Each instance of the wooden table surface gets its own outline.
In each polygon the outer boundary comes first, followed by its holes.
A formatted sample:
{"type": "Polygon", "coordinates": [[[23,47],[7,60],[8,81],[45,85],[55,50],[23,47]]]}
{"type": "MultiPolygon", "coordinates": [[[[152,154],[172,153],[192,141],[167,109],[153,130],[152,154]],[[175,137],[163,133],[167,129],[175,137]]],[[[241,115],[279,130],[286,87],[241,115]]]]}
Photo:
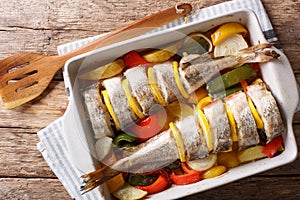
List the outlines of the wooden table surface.
{"type": "MultiPolygon", "coordinates": [[[[147,15],[174,5],[181,1],[168,0],[164,1],[152,0],[51,0],[44,1],[38,0],[25,1],[15,0],[2,0],[0,7],[0,59],[15,53],[23,51],[33,51],[52,55],[56,53],[57,46],[64,43],[110,31],[147,15]]],[[[47,165],[36,146],[39,141],[36,132],[63,115],[68,104],[61,72],[59,72],[42,97],[14,110],[5,110],[1,103],[0,112],[0,199],[71,199],[60,182],[47,165]]],[[[218,188],[190,196],[186,199],[294,199],[300,198],[300,161],[299,156],[295,162],[218,188]]],[[[299,21],[300,5],[300,0],[262,0],[270,18],[281,44],[292,65],[296,78],[300,83],[300,49],[300,25],[299,21]]],[[[294,118],[294,130],[299,145],[300,139],[300,115],[298,111],[294,118]]],[[[203,5],[212,5],[223,1],[217,0],[203,0],[203,5]]]]}

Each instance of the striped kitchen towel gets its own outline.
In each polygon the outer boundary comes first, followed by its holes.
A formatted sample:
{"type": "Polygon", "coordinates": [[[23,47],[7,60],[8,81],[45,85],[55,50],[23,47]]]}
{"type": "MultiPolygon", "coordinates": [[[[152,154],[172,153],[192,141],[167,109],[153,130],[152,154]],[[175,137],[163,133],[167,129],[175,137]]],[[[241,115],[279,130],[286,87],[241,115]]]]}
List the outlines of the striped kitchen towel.
{"type": "MultiPolygon", "coordinates": [[[[62,122],[62,118],[60,118],[42,130],[38,132],[40,140],[37,147],[52,170],[62,183],[72,198],[85,200],[88,199],[94,200],[99,199],[103,199],[98,190],[94,190],[82,196],[79,190],[82,182],[80,178],[81,174],[72,164],[68,158],[68,152],[63,135],[62,122]]],[[[233,0],[209,7],[201,9],[200,12],[196,13],[189,18],[189,22],[206,19],[221,14],[225,14],[232,11],[244,8],[253,10],[256,14],[259,20],[261,27],[266,38],[270,42],[274,42],[279,43],[266,12],[261,1],[259,0],[233,0]]],[[[63,54],[81,46],[91,41],[96,38],[101,37],[101,35],[85,39],[62,45],[58,47],[58,53],[63,54]]],[[[183,18],[173,22],[154,31],[163,30],[183,23],[183,18]]]]}

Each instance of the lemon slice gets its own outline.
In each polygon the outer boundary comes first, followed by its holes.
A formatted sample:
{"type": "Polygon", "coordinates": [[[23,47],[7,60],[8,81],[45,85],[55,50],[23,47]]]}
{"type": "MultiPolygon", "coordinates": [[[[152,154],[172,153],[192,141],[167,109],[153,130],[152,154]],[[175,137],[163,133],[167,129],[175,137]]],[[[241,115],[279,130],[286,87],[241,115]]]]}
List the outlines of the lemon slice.
{"type": "Polygon", "coordinates": [[[139,189],[135,187],[128,184],[125,184],[123,187],[118,190],[114,192],[113,191],[113,195],[117,198],[121,200],[134,200],[141,199],[147,195],[148,193],[145,191],[139,189]]]}
{"type": "Polygon", "coordinates": [[[120,130],[120,126],[116,116],[113,110],[113,108],[110,101],[108,94],[106,90],[103,90],[102,93],[104,101],[105,104],[113,120],[117,130],[120,130]]]}
{"type": "Polygon", "coordinates": [[[198,103],[196,107],[198,109],[203,110],[203,108],[207,105],[212,102],[212,98],[209,96],[205,96],[207,97],[202,98],[198,103]]]}
{"type": "Polygon", "coordinates": [[[248,33],[247,29],[246,29],[239,23],[235,22],[232,22],[221,25],[211,36],[212,42],[214,46],[218,45],[219,43],[230,36],[234,34],[246,34],[248,33]]]}
{"type": "Polygon", "coordinates": [[[209,124],[206,118],[206,117],[201,109],[196,109],[196,113],[198,114],[198,118],[199,118],[200,125],[202,129],[203,130],[206,137],[207,146],[209,151],[212,151],[213,149],[213,141],[212,134],[210,129],[209,124]]]}
{"type": "Polygon", "coordinates": [[[174,136],[178,150],[181,163],[182,162],[186,162],[185,151],[184,143],[181,135],[179,131],[176,126],[175,126],[173,122],[170,122],[169,126],[174,136]]]}
{"type": "Polygon", "coordinates": [[[157,84],[154,76],[153,75],[153,68],[151,67],[149,68],[148,69],[148,75],[149,83],[154,95],[156,96],[158,101],[161,105],[166,106],[168,104],[164,99],[159,91],[157,87],[157,84]]]}
{"type": "Polygon", "coordinates": [[[125,65],[122,59],[118,59],[108,64],[101,67],[94,69],[96,70],[89,71],[80,75],[79,74],[79,78],[89,80],[99,80],[109,78],[117,75],[121,73],[126,66],[125,65]]]}
{"type": "Polygon", "coordinates": [[[141,119],[143,119],[145,117],[141,110],[141,109],[137,101],[136,100],[131,94],[130,89],[129,91],[128,81],[129,80],[125,79],[122,81],[122,85],[125,92],[125,94],[129,102],[130,106],[136,115],[141,119]]]}
{"type": "Polygon", "coordinates": [[[254,118],[258,129],[263,129],[264,127],[264,126],[263,122],[258,113],[250,97],[247,98],[249,106],[249,107],[254,118]]]}
{"type": "Polygon", "coordinates": [[[144,59],[148,62],[153,63],[157,63],[164,62],[168,60],[175,55],[178,50],[182,45],[183,42],[181,41],[179,42],[178,42],[173,45],[167,47],[163,49],[157,50],[155,50],[151,52],[144,55],[143,56],[144,59]]]}
{"type": "Polygon", "coordinates": [[[180,82],[180,78],[178,70],[178,62],[174,61],[173,64],[173,68],[175,81],[178,88],[180,92],[184,98],[188,98],[189,96],[188,94],[185,90],[183,86],[181,80],[180,82]]]}
{"type": "Polygon", "coordinates": [[[239,141],[238,140],[237,132],[236,129],[236,125],[233,114],[232,113],[229,107],[225,104],[224,104],[225,106],[228,118],[231,130],[232,141],[235,142],[239,141]]]}

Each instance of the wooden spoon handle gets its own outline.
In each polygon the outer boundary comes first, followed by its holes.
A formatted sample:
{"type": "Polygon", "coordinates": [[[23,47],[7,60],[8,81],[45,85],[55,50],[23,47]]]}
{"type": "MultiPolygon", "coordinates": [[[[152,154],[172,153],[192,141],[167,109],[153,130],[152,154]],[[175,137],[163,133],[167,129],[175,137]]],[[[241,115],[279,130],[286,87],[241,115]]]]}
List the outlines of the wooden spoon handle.
{"type": "Polygon", "coordinates": [[[112,44],[139,36],[166,24],[187,14],[192,10],[192,5],[185,3],[156,13],[134,22],[128,25],[115,30],[104,36],[75,50],[63,55],[62,59],[66,61],[70,58],[80,54],[85,53],[92,50],[112,44]]]}

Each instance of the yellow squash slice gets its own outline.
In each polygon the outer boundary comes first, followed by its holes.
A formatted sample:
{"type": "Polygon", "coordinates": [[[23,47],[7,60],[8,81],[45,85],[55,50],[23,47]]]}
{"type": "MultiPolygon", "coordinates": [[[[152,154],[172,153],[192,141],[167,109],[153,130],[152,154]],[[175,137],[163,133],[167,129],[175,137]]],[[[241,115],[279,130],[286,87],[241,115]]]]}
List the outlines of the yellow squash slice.
{"type": "Polygon", "coordinates": [[[217,166],[215,166],[203,173],[203,179],[213,178],[219,176],[227,171],[227,168],[225,166],[219,165],[217,166]]]}
{"type": "Polygon", "coordinates": [[[217,157],[217,161],[218,165],[223,165],[228,168],[233,168],[238,166],[239,164],[240,166],[240,162],[237,156],[237,152],[236,151],[233,151],[229,152],[222,152],[218,153],[217,157]]]}
{"type": "Polygon", "coordinates": [[[260,145],[256,145],[258,146],[251,147],[244,150],[238,152],[238,158],[240,161],[242,163],[254,161],[258,159],[266,157],[266,156],[262,151],[264,147],[260,145]]]}

